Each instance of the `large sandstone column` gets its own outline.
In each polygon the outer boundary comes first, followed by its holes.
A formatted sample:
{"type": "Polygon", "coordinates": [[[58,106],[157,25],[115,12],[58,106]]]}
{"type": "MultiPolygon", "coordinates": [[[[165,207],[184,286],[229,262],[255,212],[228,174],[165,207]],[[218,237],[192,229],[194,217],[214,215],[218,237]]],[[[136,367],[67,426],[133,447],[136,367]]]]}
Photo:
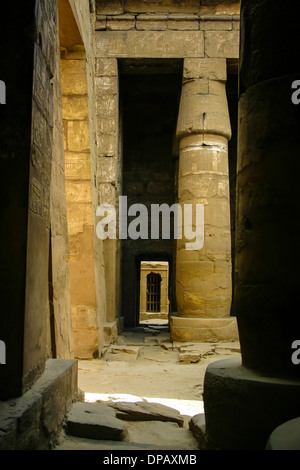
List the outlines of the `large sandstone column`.
{"type": "Polygon", "coordinates": [[[298,343],[300,335],[299,296],[299,176],[298,169],[300,106],[292,103],[293,83],[299,79],[299,66],[293,51],[297,36],[297,13],[287,16],[288,5],[266,0],[255,2],[243,0],[241,11],[241,50],[240,61],[238,154],[237,177],[236,268],[235,309],[238,322],[242,359],[219,361],[207,367],[204,385],[204,398],[207,439],[219,449],[265,449],[271,431],[286,421],[300,416],[300,373],[299,354],[293,347],[294,342],[298,343]]]}
{"type": "MultiPolygon", "coordinates": [[[[192,204],[194,208],[199,204],[204,204],[204,245],[198,249],[189,250],[186,246],[187,241],[184,237],[177,242],[176,277],[176,290],[178,317],[171,317],[171,332],[173,340],[185,341],[192,340],[197,341],[228,340],[237,339],[237,334],[235,318],[229,318],[232,294],[231,273],[231,248],[228,155],[228,141],[231,136],[231,130],[226,93],[226,59],[185,59],[182,93],[177,128],[177,136],[180,144],[178,186],[178,200],[184,214],[184,204],[192,204]]],[[[193,216],[195,224],[195,212],[193,216]]]]}

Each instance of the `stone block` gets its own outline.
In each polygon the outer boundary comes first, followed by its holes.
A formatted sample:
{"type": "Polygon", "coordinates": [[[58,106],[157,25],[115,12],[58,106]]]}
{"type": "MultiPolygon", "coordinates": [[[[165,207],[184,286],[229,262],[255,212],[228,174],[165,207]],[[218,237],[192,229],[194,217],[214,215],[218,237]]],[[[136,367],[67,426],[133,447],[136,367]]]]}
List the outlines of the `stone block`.
{"type": "Polygon", "coordinates": [[[70,237],[79,233],[83,232],[84,225],[91,225],[93,220],[93,209],[91,204],[79,204],[73,203],[68,205],[67,209],[68,215],[68,232],[70,237]]]}
{"type": "Polygon", "coordinates": [[[235,317],[223,318],[196,318],[180,317],[170,316],[170,324],[171,340],[174,341],[189,342],[187,341],[200,342],[231,341],[238,341],[238,331],[235,317]]]}
{"type": "Polygon", "coordinates": [[[196,15],[191,15],[175,14],[171,15],[171,13],[168,17],[168,29],[173,30],[199,30],[199,17],[196,15]]]}
{"type": "Polygon", "coordinates": [[[116,77],[112,76],[97,76],[95,80],[95,89],[96,95],[107,95],[105,94],[112,95],[116,95],[118,92],[118,86],[116,77]]]}
{"type": "Polygon", "coordinates": [[[107,18],[107,29],[110,30],[126,30],[135,29],[135,15],[125,14],[124,15],[118,16],[117,15],[110,17],[107,18]]]}
{"type": "Polygon", "coordinates": [[[117,142],[116,135],[110,134],[112,135],[98,133],[97,138],[97,142],[98,156],[101,157],[113,157],[117,155],[117,142]]]}
{"type": "Polygon", "coordinates": [[[63,119],[68,120],[84,120],[88,119],[88,106],[87,97],[83,96],[62,96],[62,111],[63,119]]]}
{"type": "Polygon", "coordinates": [[[168,19],[167,15],[161,16],[163,15],[153,15],[149,14],[149,15],[142,14],[137,16],[136,21],[136,29],[139,30],[155,30],[157,31],[166,30],[168,26],[168,19]]]}
{"type": "Polygon", "coordinates": [[[161,0],[126,0],[126,11],[133,13],[199,13],[200,4],[199,0],[185,0],[181,1],[175,0],[167,0],[162,2],[161,0]]]}
{"type": "Polygon", "coordinates": [[[118,69],[117,60],[113,58],[97,58],[96,61],[96,67],[95,72],[96,76],[117,76],[118,74],[118,69]]]}
{"type": "Polygon", "coordinates": [[[105,360],[112,361],[117,361],[134,362],[136,361],[139,354],[139,347],[135,346],[119,345],[115,344],[111,344],[107,351],[105,355],[105,360]]]}
{"type": "Polygon", "coordinates": [[[109,2],[106,0],[101,0],[97,1],[97,18],[99,14],[100,15],[119,15],[124,13],[124,8],[123,4],[124,4],[123,0],[110,0],[109,2]]]}
{"type": "Polygon", "coordinates": [[[87,85],[86,68],[86,64],[85,60],[61,60],[61,73],[62,93],[65,95],[83,95],[87,94],[87,85]]]}
{"type": "MultiPolygon", "coordinates": [[[[96,320],[96,310],[92,307],[81,305],[72,306],[72,311],[71,311],[73,331],[74,341],[74,357],[82,359],[92,359],[98,352],[98,330],[96,320]]],[[[72,278],[72,269],[70,269],[70,274],[72,278]]],[[[72,300],[72,291],[71,293],[71,302],[72,300]]]]}
{"type": "Polygon", "coordinates": [[[90,182],[91,177],[90,158],[88,153],[65,152],[65,176],[67,180],[89,180],[90,182]]]}
{"type": "Polygon", "coordinates": [[[225,30],[229,31],[232,30],[232,21],[230,20],[226,20],[222,21],[218,20],[217,21],[209,20],[202,21],[204,20],[200,21],[200,30],[209,31],[216,31],[225,30]]]}
{"type": "Polygon", "coordinates": [[[77,204],[82,203],[86,204],[92,202],[91,191],[91,184],[90,180],[86,181],[68,181],[68,184],[66,186],[66,195],[67,203],[68,205],[73,203],[77,204]]]}
{"type": "Polygon", "coordinates": [[[239,56],[239,31],[204,31],[205,55],[208,57],[215,57],[238,58],[239,56]]]}
{"type": "Polygon", "coordinates": [[[107,29],[106,28],[106,16],[104,15],[97,15],[97,18],[95,24],[95,31],[99,31],[107,29]]]}
{"type": "Polygon", "coordinates": [[[116,181],[117,177],[116,172],[117,169],[116,164],[116,158],[114,157],[98,157],[97,166],[97,173],[98,181],[103,182],[107,182],[111,183],[116,181]]]}
{"type": "Polygon", "coordinates": [[[108,402],[108,405],[116,410],[116,415],[118,418],[130,421],[156,421],[171,422],[176,423],[179,427],[183,427],[184,421],[183,416],[176,410],[172,408],[165,405],[159,403],[137,402],[133,403],[123,402],[108,402]]]}
{"type": "Polygon", "coordinates": [[[193,416],[189,422],[189,428],[193,434],[195,438],[199,444],[199,449],[202,450],[216,450],[212,445],[212,448],[208,442],[206,434],[205,415],[203,414],[198,414],[194,416],[193,416]]]}
{"type": "Polygon", "coordinates": [[[66,429],[67,433],[79,437],[91,439],[120,441],[126,437],[127,433],[126,425],[116,417],[116,413],[114,409],[101,403],[82,403],[78,402],[73,405],[67,416],[66,429]]]}
{"type": "Polygon", "coordinates": [[[109,31],[100,31],[96,32],[96,57],[116,57],[121,58],[125,57],[138,58],[155,58],[159,57],[164,58],[204,57],[204,31],[169,31],[109,31]]]}
{"type": "Polygon", "coordinates": [[[115,118],[113,117],[102,116],[98,116],[97,122],[97,126],[99,133],[108,135],[112,135],[116,134],[117,128],[117,123],[115,118]]]}
{"type": "Polygon", "coordinates": [[[90,145],[89,127],[87,121],[67,121],[67,147],[68,151],[81,152],[85,151],[89,151],[90,145]]]}
{"type": "Polygon", "coordinates": [[[116,116],[118,108],[118,103],[117,96],[113,94],[107,94],[103,95],[99,94],[97,100],[96,104],[96,108],[97,116],[117,117],[116,116]]]}
{"type": "Polygon", "coordinates": [[[100,182],[98,185],[98,201],[99,205],[102,204],[111,204],[115,206],[116,202],[116,186],[110,183],[104,183],[100,182]]]}
{"type": "Polygon", "coordinates": [[[109,323],[104,323],[103,328],[104,334],[104,338],[105,344],[109,344],[107,345],[114,343],[118,341],[118,326],[116,321],[109,323]]]}
{"type": "Polygon", "coordinates": [[[196,58],[186,58],[184,61],[184,66],[183,75],[184,79],[188,79],[199,78],[204,79],[226,81],[227,77],[227,66],[225,58],[204,58],[200,59],[196,58]]]}

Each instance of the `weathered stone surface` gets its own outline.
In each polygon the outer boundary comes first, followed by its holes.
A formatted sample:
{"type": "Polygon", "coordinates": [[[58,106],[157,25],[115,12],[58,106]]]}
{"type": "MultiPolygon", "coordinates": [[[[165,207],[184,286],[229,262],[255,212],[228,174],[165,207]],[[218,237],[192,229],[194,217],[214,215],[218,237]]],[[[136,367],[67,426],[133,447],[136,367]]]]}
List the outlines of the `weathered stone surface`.
{"type": "Polygon", "coordinates": [[[183,75],[184,79],[200,78],[204,79],[225,81],[227,78],[227,66],[225,58],[205,58],[201,59],[195,58],[187,58],[184,60],[184,64],[183,75]]]}
{"type": "Polygon", "coordinates": [[[116,416],[122,419],[132,421],[168,421],[177,423],[179,427],[182,427],[184,423],[184,419],[178,411],[170,407],[158,403],[138,402],[134,403],[120,402],[107,402],[109,406],[113,407],[116,411],[116,416]]]}
{"type": "Polygon", "coordinates": [[[143,58],[162,57],[160,58],[204,57],[204,46],[203,31],[174,31],[169,30],[165,31],[96,31],[96,57],[120,57],[143,58]]]}
{"type": "Polygon", "coordinates": [[[164,16],[160,15],[144,15],[142,14],[137,16],[136,25],[137,30],[166,30],[168,25],[167,21],[167,17],[165,14],[164,16]]]}
{"type": "Polygon", "coordinates": [[[110,17],[107,18],[106,26],[108,30],[127,30],[134,29],[136,24],[135,15],[125,14],[123,15],[117,16],[117,15],[110,17]]]}
{"type": "Polygon", "coordinates": [[[118,72],[118,69],[117,60],[113,58],[96,58],[96,63],[95,76],[117,76],[118,72]]]}
{"type": "Polygon", "coordinates": [[[125,424],[116,417],[116,412],[112,408],[101,403],[85,403],[77,402],[72,407],[67,416],[66,425],[66,429],[68,433],[78,437],[83,437],[92,439],[111,440],[123,440],[126,436],[127,432],[125,424]]]}
{"type": "Polygon", "coordinates": [[[233,31],[205,31],[204,36],[205,40],[205,52],[206,56],[211,57],[239,58],[239,31],[235,30],[233,31]]]}
{"type": "Polygon", "coordinates": [[[201,359],[201,354],[198,352],[194,351],[190,351],[188,352],[180,352],[179,355],[179,362],[182,363],[196,363],[200,361],[201,359]]]}
{"type": "Polygon", "coordinates": [[[200,8],[200,2],[197,0],[185,0],[181,1],[175,0],[168,0],[164,1],[156,0],[126,0],[126,11],[134,13],[184,13],[198,13],[200,8]]]}
{"type": "Polygon", "coordinates": [[[180,346],[179,351],[179,362],[184,363],[194,363],[199,362],[202,358],[210,355],[213,354],[214,348],[210,343],[195,343],[195,344],[183,346],[180,346]]]}
{"type": "Polygon", "coordinates": [[[65,414],[70,408],[72,403],[77,397],[77,362],[73,360],[47,360],[44,372],[31,389],[22,396],[6,402],[0,402],[0,450],[32,450],[47,449],[52,446],[57,434],[61,428],[62,421],[65,414]]]}
{"type": "Polygon", "coordinates": [[[67,60],[61,60],[61,78],[64,94],[69,95],[83,95],[87,94],[87,83],[85,66],[85,61],[81,60],[74,60],[71,59],[67,60]]]}
{"type": "Polygon", "coordinates": [[[189,427],[197,441],[199,443],[200,449],[204,450],[208,450],[208,446],[206,434],[205,418],[205,414],[198,414],[194,416],[193,416],[189,422],[189,427]]]}
{"type": "Polygon", "coordinates": [[[171,334],[171,340],[176,341],[210,342],[217,341],[238,341],[238,332],[236,319],[235,317],[221,318],[198,318],[180,317],[170,316],[171,334]]]}
{"type": "Polygon", "coordinates": [[[199,30],[199,20],[198,16],[194,15],[186,15],[174,14],[168,16],[168,29],[173,30],[199,30]]]}
{"type": "Polygon", "coordinates": [[[120,345],[116,344],[111,344],[107,351],[105,355],[105,359],[107,360],[120,361],[134,361],[137,359],[139,352],[139,347],[135,346],[120,345]]]}
{"type": "Polygon", "coordinates": [[[222,21],[218,20],[218,21],[209,20],[207,21],[200,21],[200,29],[203,30],[209,31],[214,30],[212,31],[227,30],[232,30],[232,22],[230,21],[222,21]]]}
{"type": "Polygon", "coordinates": [[[111,345],[111,351],[113,354],[117,354],[121,352],[129,354],[137,355],[139,351],[139,348],[134,346],[120,345],[111,345]]]}

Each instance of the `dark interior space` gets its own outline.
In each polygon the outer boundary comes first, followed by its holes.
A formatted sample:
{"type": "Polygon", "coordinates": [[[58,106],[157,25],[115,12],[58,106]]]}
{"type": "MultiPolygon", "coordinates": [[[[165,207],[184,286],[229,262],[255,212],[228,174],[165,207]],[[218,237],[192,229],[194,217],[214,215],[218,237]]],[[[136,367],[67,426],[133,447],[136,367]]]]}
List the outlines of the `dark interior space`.
{"type": "Polygon", "coordinates": [[[226,88],[232,136],[228,144],[229,181],[230,195],[230,201],[231,245],[232,271],[232,294],[231,315],[235,315],[234,300],[235,278],[235,240],[236,200],[236,179],[237,163],[238,119],[238,60],[227,60],[227,77],[226,88]]]}
{"type": "MultiPolygon", "coordinates": [[[[182,79],[182,60],[158,60],[128,61],[119,62],[120,82],[120,107],[122,111],[123,161],[123,195],[127,197],[128,208],[134,204],[142,204],[148,209],[148,239],[131,240],[129,237],[122,241],[121,274],[121,304],[125,327],[134,327],[138,325],[139,309],[139,260],[159,260],[170,261],[170,293],[171,309],[175,309],[174,276],[175,245],[172,232],[173,228],[172,213],[170,219],[170,239],[160,239],[152,240],[150,226],[151,204],[167,204],[170,208],[176,201],[176,163],[178,156],[174,150],[175,135],[182,79]]],[[[128,217],[128,223],[135,218],[128,217]]]]}

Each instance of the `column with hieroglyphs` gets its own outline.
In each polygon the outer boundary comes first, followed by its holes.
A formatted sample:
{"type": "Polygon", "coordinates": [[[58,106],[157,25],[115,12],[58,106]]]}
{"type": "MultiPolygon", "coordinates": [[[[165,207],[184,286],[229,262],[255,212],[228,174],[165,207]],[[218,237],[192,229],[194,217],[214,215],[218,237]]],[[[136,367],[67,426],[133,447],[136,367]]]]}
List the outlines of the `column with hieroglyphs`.
{"type": "Polygon", "coordinates": [[[231,260],[231,239],[228,160],[228,141],[231,137],[231,129],[226,92],[226,59],[220,58],[188,59],[184,61],[183,83],[177,128],[177,137],[179,142],[178,202],[181,206],[184,215],[184,204],[193,204],[193,224],[195,224],[195,204],[204,204],[204,245],[200,248],[191,250],[186,247],[187,240],[183,236],[177,243],[176,276],[176,291],[178,315],[171,317],[171,335],[173,340],[182,341],[209,341],[220,340],[229,341],[237,339],[236,319],[230,316],[232,293],[231,260]]]}

